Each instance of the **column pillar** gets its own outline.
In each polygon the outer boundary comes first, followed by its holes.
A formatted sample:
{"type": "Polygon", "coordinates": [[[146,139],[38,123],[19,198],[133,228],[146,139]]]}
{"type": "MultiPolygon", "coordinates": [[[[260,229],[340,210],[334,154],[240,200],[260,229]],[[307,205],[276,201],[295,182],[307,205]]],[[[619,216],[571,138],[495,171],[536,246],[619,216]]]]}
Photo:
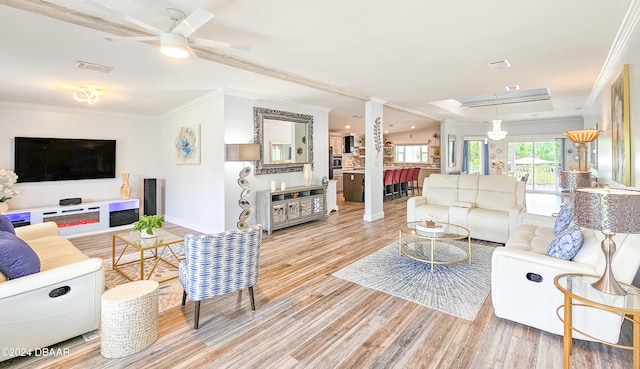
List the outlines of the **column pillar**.
{"type": "Polygon", "coordinates": [[[383,136],[383,109],[385,101],[373,98],[365,103],[365,191],[364,195],[365,199],[365,209],[363,218],[366,222],[384,218],[383,201],[383,157],[382,146],[384,141],[383,136]]]}

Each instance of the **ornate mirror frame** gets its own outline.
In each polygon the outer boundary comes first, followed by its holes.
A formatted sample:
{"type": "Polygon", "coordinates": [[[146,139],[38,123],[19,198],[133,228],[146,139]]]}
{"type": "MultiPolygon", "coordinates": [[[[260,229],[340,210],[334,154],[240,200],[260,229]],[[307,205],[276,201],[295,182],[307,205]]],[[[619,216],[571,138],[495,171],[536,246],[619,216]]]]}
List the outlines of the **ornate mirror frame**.
{"type": "Polygon", "coordinates": [[[288,163],[266,164],[264,158],[265,147],[264,138],[264,119],[268,119],[286,121],[297,123],[302,123],[306,124],[307,132],[306,136],[307,156],[308,162],[313,170],[313,116],[270,109],[254,107],[254,143],[260,144],[260,160],[256,161],[255,175],[268,174],[273,174],[293,172],[302,172],[304,163],[288,163]]]}

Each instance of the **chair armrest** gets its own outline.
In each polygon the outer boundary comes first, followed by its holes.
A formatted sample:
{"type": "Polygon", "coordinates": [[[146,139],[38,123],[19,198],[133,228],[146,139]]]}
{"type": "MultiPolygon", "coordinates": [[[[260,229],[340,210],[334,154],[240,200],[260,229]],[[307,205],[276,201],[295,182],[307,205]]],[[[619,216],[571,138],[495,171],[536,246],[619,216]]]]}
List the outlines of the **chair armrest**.
{"type": "Polygon", "coordinates": [[[33,274],[23,277],[10,280],[0,283],[0,305],[2,300],[18,294],[23,294],[43,288],[50,287],[81,276],[98,272],[104,273],[102,259],[98,258],[89,259],[33,274]]]}
{"type": "Polygon", "coordinates": [[[520,217],[522,213],[526,211],[526,207],[523,205],[516,205],[509,208],[508,215],[509,222],[508,227],[508,234],[511,235],[520,224],[520,217]]]}
{"type": "Polygon", "coordinates": [[[407,201],[407,221],[414,221],[418,220],[415,216],[415,209],[417,206],[426,205],[427,203],[427,197],[425,196],[413,196],[415,197],[410,197],[407,201]]]}
{"type": "Polygon", "coordinates": [[[51,221],[49,222],[39,223],[15,228],[16,236],[25,241],[31,240],[48,236],[52,236],[58,235],[58,227],[56,223],[51,221]]]}
{"type": "Polygon", "coordinates": [[[552,228],[554,227],[556,218],[552,216],[549,216],[524,212],[520,214],[520,224],[530,224],[542,227],[547,227],[552,228]]]}

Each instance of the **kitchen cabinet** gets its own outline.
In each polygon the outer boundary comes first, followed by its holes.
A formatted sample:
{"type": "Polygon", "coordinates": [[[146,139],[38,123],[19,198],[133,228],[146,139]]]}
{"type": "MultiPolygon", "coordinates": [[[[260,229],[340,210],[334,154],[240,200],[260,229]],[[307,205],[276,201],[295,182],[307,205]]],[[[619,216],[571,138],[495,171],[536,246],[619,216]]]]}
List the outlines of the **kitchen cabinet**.
{"type": "Polygon", "coordinates": [[[364,171],[344,171],[343,174],[343,193],[345,201],[360,202],[364,202],[364,178],[365,174],[364,171]]]}
{"type": "Polygon", "coordinates": [[[338,155],[342,155],[344,152],[344,141],[342,136],[330,136],[330,145],[333,149],[333,154],[334,156],[338,155]]]}
{"type": "Polygon", "coordinates": [[[339,169],[334,169],[333,177],[337,182],[336,187],[337,193],[342,193],[343,191],[343,171],[339,169]]]}

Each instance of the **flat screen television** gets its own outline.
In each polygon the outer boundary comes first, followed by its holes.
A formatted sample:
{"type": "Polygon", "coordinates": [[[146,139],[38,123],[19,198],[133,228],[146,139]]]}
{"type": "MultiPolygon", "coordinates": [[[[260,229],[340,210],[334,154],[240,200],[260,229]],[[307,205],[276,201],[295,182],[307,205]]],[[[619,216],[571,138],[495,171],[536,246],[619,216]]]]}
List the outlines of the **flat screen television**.
{"type": "Polygon", "coordinates": [[[115,178],[116,150],[116,140],[90,139],[46,138],[24,137],[15,137],[14,170],[18,176],[18,182],[33,182],[111,178],[115,178]]]}

